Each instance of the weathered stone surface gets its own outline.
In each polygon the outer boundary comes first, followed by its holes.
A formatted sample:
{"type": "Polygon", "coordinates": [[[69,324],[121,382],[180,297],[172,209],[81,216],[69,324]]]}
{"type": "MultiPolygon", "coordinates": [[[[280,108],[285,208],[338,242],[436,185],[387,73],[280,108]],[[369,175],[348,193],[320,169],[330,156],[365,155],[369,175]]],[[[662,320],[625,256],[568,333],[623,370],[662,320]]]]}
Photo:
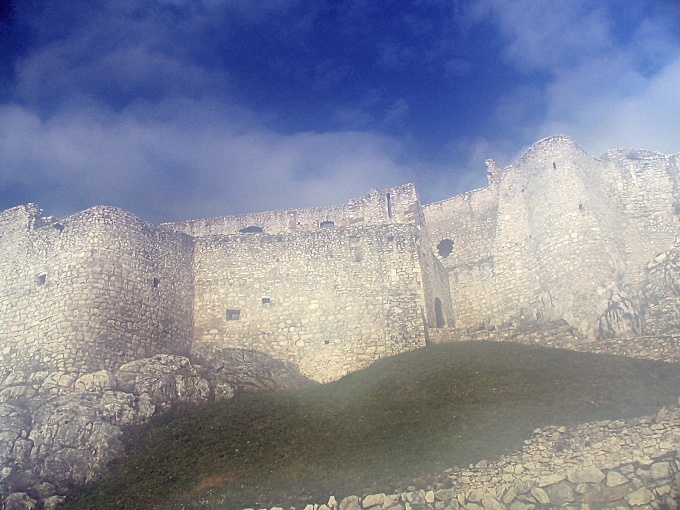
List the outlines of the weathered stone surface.
{"type": "Polygon", "coordinates": [[[362,507],[367,508],[377,505],[382,505],[385,501],[385,496],[384,492],[379,494],[375,494],[366,496],[362,502],[362,507]]]}
{"type": "Polygon", "coordinates": [[[530,490],[532,495],[536,500],[539,504],[546,505],[550,503],[550,499],[544,489],[537,487],[535,487],[530,490]]]}
{"type": "Polygon", "coordinates": [[[17,493],[13,493],[8,496],[7,497],[4,502],[4,510],[37,510],[38,506],[38,502],[34,499],[29,496],[26,493],[21,492],[17,493]]]}
{"type": "Polygon", "coordinates": [[[435,491],[434,495],[436,499],[443,501],[449,501],[455,498],[457,491],[452,488],[447,489],[442,489],[435,491]]]}
{"type": "Polygon", "coordinates": [[[339,506],[339,510],[361,510],[361,502],[359,497],[355,496],[349,496],[342,499],[339,506]]]}
{"type": "Polygon", "coordinates": [[[505,510],[505,506],[501,503],[494,497],[487,493],[482,499],[482,504],[486,510],[505,510]]]}
{"type": "Polygon", "coordinates": [[[646,505],[650,503],[654,500],[654,495],[648,488],[642,487],[630,493],[624,497],[625,501],[630,505],[635,506],[646,505]]]}
{"type": "Polygon", "coordinates": [[[651,465],[648,471],[640,470],[642,472],[637,474],[641,477],[639,478],[655,480],[660,479],[669,478],[671,473],[670,466],[668,462],[660,462],[651,465]]]}
{"type": "Polygon", "coordinates": [[[566,475],[561,472],[553,473],[549,475],[539,478],[537,485],[540,487],[545,487],[549,485],[555,484],[565,479],[566,475]]]}
{"type": "Polygon", "coordinates": [[[502,498],[502,502],[507,505],[508,505],[514,501],[518,494],[517,490],[515,486],[511,486],[503,495],[502,498]]]}
{"type": "MultiPolygon", "coordinates": [[[[217,375],[202,366],[192,364],[185,356],[160,355],[126,364],[113,372],[104,370],[78,375],[59,372],[10,373],[4,377],[4,384],[12,384],[8,388],[31,387],[31,399],[19,398],[16,392],[0,393],[0,457],[9,461],[0,465],[0,487],[5,483],[10,492],[21,493],[27,491],[45,501],[52,496],[51,504],[56,505],[67,487],[96,480],[104,473],[107,464],[122,453],[121,427],[145,422],[159,410],[181,402],[194,403],[212,398],[229,398],[242,383],[236,374],[224,371],[217,375]]],[[[263,380],[260,387],[276,387],[277,382],[263,380]]],[[[294,379],[282,379],[287,384],[294,379]]]]}
{"type": "Polygon", "coordinates": [[[574,492],[570,484],[565,481],[561,481],[557,483],[544,488],[552,505],[560,506],[566,503],[572,502],[574,499],[574,492]]]}
{"type": "Polygon", "coordinates": [[[444,507],[444,510],[460,510],[460,506],[457,500],[453,499],[444,507]]]}
{"type": "Polygon", "coordinates": [[[510,510],[533,510],[535,507],[535,505],[531,504],[524,503],[520,501],[514,501],[510,506],[510,510]]]}
{"type": "Polygon", "coordinates": [[[633,487],[631,483],[627,483],[622,485],[611,487],[596,485],[591,486],[591,489],[584,494],[583,501],[587,503],[608,503],[621,500],[632,491],[633,487]]]}
{"type": "Polygon", "coordinates": [[[603,472],[594,466],[590,466],[574,470],[567,473],[567,479],[574,484],[583,483],[599,483],[606,478],[603,472]]]}
{"type": "Polygon", "coordinates": [[[606,479],[606,483],[607,487],[616,487],[628,483],[629,480],[627,478],[616,471],[608,471],[606,479]]]}

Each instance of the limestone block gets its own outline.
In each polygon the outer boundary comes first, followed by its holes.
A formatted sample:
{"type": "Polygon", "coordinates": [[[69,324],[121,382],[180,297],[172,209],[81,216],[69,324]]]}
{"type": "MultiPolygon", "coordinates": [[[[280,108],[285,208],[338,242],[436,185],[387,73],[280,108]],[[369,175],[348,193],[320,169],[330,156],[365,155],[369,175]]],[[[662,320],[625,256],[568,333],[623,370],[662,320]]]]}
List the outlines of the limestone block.
{"type": "Polygon", "coordinates": [[[561,506],[566,503],[574,501],[574,492],[570,484],[564,480],[545,488],[547,494],[552,505],[561,506]]]}
{"type": "Polygon", "coordinates": [[[385,496],[384,492],[379,494],[375,494],[366,496],[362,501],[362,506],[365,508],[371,507],[377,505],[383,505],[385,500],[385,496]]]}
{"type": "Polygon", "coordinates": [[[486,494],[482,499],[482,504],[486,510],[505,510],[505,505],[500,502],[495,498],[489,494],[486,494]]]}
{"type": "Polygon", "coordinates": [[[531,493],[537,502],[543,505],[546,505],[550,503],[550,500],[545,490],[539,487],[535,487],[531,489],[531,493]]]}
{"type": "Polygon", "coordinates": [[[342,499],[339,506],[339,510],[361,510],[361,499],[357,496],[349,496],[342,499]]]}
{"type": "Polygon", "coordinates": [[[607,474],[606,483],[607,487],[616,487],[628,483],[628,479],[619,473],[615,471],[609,471],[607,474]]]}
{"type": "Polygon", "coordinates": [[[627,503],[632,506],[636,506],[645,505],[651,503],[655,498],[653,493],[649,489],[642,487],[625,496],[624,498],[627,503]]]}
{"type": "Polygon", "coordinates": [[[588,466],[568,472],[567,475],[567,480],[574,484],[585,483],[599,483],[607,477],[597,468],[593,466],[588,466]]]}

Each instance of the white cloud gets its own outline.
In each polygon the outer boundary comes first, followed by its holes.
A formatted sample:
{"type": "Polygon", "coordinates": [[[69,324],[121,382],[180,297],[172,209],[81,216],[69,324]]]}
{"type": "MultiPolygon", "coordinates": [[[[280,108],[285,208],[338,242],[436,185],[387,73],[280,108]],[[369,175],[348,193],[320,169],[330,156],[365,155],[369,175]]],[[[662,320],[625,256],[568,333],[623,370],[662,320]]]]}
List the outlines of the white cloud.
{"type": "Polygon", "coordinates": [[[391,139],[377,134],[354,132],[281,134],[259,126],[245,111],[231,110],[213,102],[184,100],[178,103],[166,102],[160,112],[149,106],[116,114],[94,105],[62,111],[44,120],[25,108],[8,105],[0,107],[0,187],[29,186],[34,192],[34,199],[50,213],[61,215],[98,203],[114,204],[156,221],[188,217],[199,217],[241,212],[329,204],[360,195],[376,185],[396,185],[409,180],[407,170],[398,164],[399,146],[391,139]]]}
{"type": "Polygon", "coordinates": [[[680,43],[672,20],[641,4],[636,6],[640,19],[638,24],[623,34],[614,24],[614,11],[618,4],[611,2],[594,3],[585,1],[553,2],[481,0],[467,13],[476,21],[491,21],[497,25],[507,42],[502,56],[521,73],[540,73],[547,77],[531,85],[509,90],[499,101],[496,118],[508,130],[493,144],[503,144],[510,140],[519,146],[553,134],[564,133],[573,137],[588,150],[596,155],[614,147],[641,147],[668,153],[680,152],[680,140],[677,136],[677,120],[680,116],[680,103],[677,92],[680,88],[680,43]]]}

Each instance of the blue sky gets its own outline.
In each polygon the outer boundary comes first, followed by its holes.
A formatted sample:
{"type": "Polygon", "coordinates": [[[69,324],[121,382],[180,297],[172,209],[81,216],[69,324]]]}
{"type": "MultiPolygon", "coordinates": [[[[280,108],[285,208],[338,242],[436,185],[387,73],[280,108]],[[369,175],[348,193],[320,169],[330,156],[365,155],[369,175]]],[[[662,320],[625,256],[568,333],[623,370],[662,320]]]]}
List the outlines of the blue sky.
{"type": "Polygon", "coordinates": [[[484,160],[490,157],[507,166],[533,142],[553,134],[569,134],[595,156],[615,147],[641,147],[670,154],[680,152],[680,3],[675,0],[411,0],[68,0],[0,0],[0,209],[36,201],[49,214],[63,216],[98,203],[119,206],[154,222],[255,211],[339,203],[373,189],[415,181],[424,202],[436,201],[486,184],[484,160]]]}

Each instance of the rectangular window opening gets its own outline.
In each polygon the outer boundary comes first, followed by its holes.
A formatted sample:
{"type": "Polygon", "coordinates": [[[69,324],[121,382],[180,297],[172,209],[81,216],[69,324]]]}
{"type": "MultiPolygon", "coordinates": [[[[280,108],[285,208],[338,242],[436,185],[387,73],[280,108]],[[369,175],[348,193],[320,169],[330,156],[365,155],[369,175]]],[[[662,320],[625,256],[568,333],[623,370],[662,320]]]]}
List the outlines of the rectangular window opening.
{"type": "Polygon", "coordinates": [[[227,309],[226,314],[226,318],[228,321],[239,320],[240,320],[240,310],[238,309],[227,309]]]}

